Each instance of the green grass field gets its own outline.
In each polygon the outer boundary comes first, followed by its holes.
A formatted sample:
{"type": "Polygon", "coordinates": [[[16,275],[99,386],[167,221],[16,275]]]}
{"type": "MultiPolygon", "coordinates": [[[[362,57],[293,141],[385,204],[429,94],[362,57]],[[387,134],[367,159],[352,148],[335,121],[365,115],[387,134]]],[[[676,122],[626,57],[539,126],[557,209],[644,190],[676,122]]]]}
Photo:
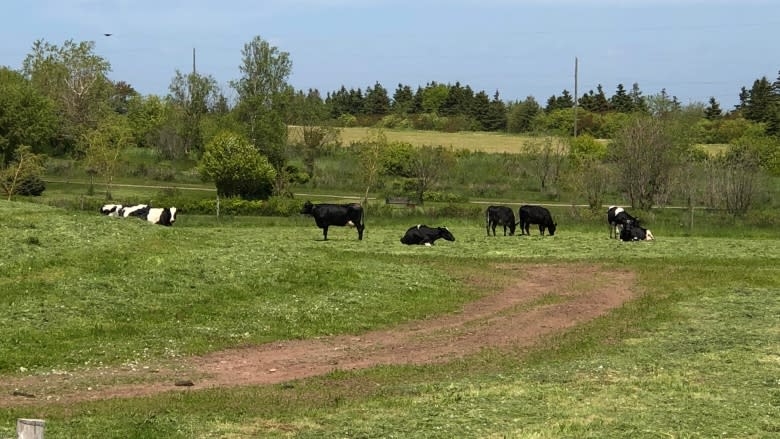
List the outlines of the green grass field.
{"type": "Polygon", "coordinates": [[[367,225],[365,241],[357,241],[354,229],[333,228],[326,243],[310,218],[215,218],[183,215],[173,228],[26,203],[1,201],[0,216],[0,378],[45,380],[52,373],[78,375],[118,368],[169,365],[186,356],[278,340],[358,333],[457,310],[465,303],[490,292],[470,281],[481,276],[499,283],[511,280],[497,264],[588,263],[637,272],[640,297],[609,315],[548,339],[532,350],[489,350],[444,364],[421,366],[383,366],[357,371],[342,371],[280,385],[252,386],[68,404],[46,403],[0,408],[0,438],[13,437],[16,418],[44,418],[47,438],[380,437],[594,438],[613,437],[773,437],[780,434],[780,264],[780,234],[769,228],[756,232],[742,224],[719,237],[670,233],[674,221],[657,229],[655,243],[622,243],[607,239],[606,228],[589,222],[562,224],[556,237],[486,237],[481,220],[457,219],[445,221],[458,239],[429,248],[402,246],[398,241],[411,219],[383,219],[367,225]]]}

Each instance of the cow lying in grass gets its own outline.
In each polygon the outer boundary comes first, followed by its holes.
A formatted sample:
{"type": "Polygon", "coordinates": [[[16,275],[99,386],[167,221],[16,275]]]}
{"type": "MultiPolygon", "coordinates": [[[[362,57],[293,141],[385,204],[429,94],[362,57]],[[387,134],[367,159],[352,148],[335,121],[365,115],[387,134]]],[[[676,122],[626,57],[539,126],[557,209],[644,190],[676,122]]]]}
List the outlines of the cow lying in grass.
{"type": "Polygon", "coordinates": [[[409,245],[421,245],[432,246],[437,239],[444,239],[448,241],[455,241],[455,238],[449,230],[445,227],[432,228],[425,225],[418,225],[410,228],[406,231],[405,235],[401,238],[400,242],[409,245]]]}
{"type": "Polygon", "coordinates": [[[173,207],[167,208],[152,208],[146,204],[142,204],[129,206],[124,206],[117,204],[108,204],[101,207],[100,212],[109,216],[115,216],[123,218],[133,217],[145,220],[151,223],[167,226],[172,226],[176,220],[177,208],[173,207]]]}

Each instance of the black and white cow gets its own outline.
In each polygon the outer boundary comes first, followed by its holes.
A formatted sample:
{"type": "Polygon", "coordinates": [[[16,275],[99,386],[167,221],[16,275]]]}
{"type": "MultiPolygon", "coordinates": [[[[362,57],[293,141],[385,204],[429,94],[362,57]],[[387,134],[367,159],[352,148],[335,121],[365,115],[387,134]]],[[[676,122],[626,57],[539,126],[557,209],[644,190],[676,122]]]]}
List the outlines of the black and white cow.
{"type": "Polygon", "coordinates": [[[621,207],[617,206],[609,206],[607,214],[607,218],[610,230],[610,238],[614,237],[616,240],[620,235],[620,233],[626,224],[630,224],[639,225],[639,219],[632,216],[621,207]]]}
{"type": "Polygon", "coordinates": [[[486,231],[488,236],[490,236],[490,232],[492,228],[493,236],[496,236],[495,230],[498,225],[502,225],[504,230],[504,236],[507,236],[507,226],[509,229],[509,235],[511,236],[515,234],[516,223],[514,214],[511,208],[504,206],[489,206],[486,210],[486,231]]]}
{"type": "Polygon", "coordinates": [[[654,237],[651,231],[640,226],[632,222],[628,222],[622,226],[619,237],[623,241],[647,241],[654,240],[654,237]]]}
{"type": "Polygon", "coordinates": [[[137,204],[139,205],[126,206],[122,207],[119,211],[119,216],[123,218],[134,217],[145,219],[149,212],[150,207],[145,204],[137,204]]]}
{"type": "Polygon", "coordinates": [[[101,213],[108,216],[118,216],[120,215],[120,211],[123,207],[122,205],[118,204],[105,204],[107,205],[102,206],[100,210],[101,213]]]}
{"type": "Polygon", "coordinates": [[[355,226],[358,232],[358,239],[362,240],[365,226],[363,222],[364,214],[362,206],[358,203],[348,204],[313,204],[309,201],[306,201],[300,214],[312,215],[318,227],[322,229],[324,240],[327,240],[328,226],[355,226]]]}
{"type": "Polygon", "coordinates": [[[539,224],[540,235],[544,235],[545,227],[548,231],[550,236],[553,236],[557,227],[557,223],[553,222],[553,220],[549,210],[541,206],[529,205],[524,205],[519,208],[518,215],[520,219],[519,223],[521,230],[521,234],[530,235],[529,228],[531,224],[539,224]]]}
{"type": "Polygon", "coordinates": [[[165,226],[173,226],[176,220],[177,211],[177,207],[172,207],[168,208],[149,208],[147,214],[145,218],[148,222],[165,226]]]}
{"type": "Polygon", "coordinates": [[[401,243],[409,245],[421,245],[432,246],[437,239],[444,239],[448,241],[455,241],[455,238],[449,230],[445,227],[432,228],[425,225],[417,225],[408,229],[400,240],[401,243]]]}

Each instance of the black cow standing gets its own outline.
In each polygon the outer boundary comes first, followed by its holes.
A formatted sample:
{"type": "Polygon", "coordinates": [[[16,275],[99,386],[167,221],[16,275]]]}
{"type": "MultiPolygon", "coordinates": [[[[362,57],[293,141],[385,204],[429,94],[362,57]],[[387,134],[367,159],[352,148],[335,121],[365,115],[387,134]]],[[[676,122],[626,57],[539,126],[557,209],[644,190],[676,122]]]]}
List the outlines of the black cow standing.
{"type": "Polygon", "coordinates": [[[306,201],[301,212],[303,214],[312,215],[318,227],[323,229],[324,240],[327,240],[328,226],[353,226],[357,228],[359,241],[363,239],[363,232],[365,227],[363,222],[364,214],[362,206],[358,203],[348,204],[313,204],[309,201],[306,201]]]}
{"type": "Polygon", "coordinates": [[[448,241],[455,241],[455,238],[449,230],[445,227],[432,228],[425,225],[418,225],[410,228],[406,231],[405,235],[401,238],[400,242],[409,245],[421,245],[432,246],[437,239],[444,239],[448,241]]]}
{"type": "Polygon", "coordinates": [[[515,217],[512,209],[504,206],[489,206],[486,210],[486,231],[488,236],[490,236],[490,231],[492,228],[493,236],[497,236],[495,230],[498,225],[502,225],[504,230],[504,236],[507,236],[507,227],[509,227],[509,234],[510,236],[514,235],[516,226],[515,217]]]}
{"type": "Polygon", "coordinates": [[[620,232],[620,239],[623,241],[647,241],[654,240],[654,236],[650,230],[643,228],[631,222],[627,222],[622,228],[620,232]]]}
{"type": "Polygon", "coordinates": [[[630,224],[639,225],[639,219],[632,216],[622,208],[617,206],[609,206],[607,214],[607,218],[610,230],[610,238],[614,237],[617,240],[620,234],[625,225],[630,224]]]}
{"type": "Polygon", "coordinates": [[[528,205],[524,205],[519,208],[518,215],[520,219],[519,224],[520,224],[521,234],[530,235],[529,228],[530,224],[539,224],[540,235],[544,235],[545,227],[548,231],[550,236],[553,236],[556,230],[557,223],[554,223],[551,215],[548,209],[540,206],[528,205]]]}

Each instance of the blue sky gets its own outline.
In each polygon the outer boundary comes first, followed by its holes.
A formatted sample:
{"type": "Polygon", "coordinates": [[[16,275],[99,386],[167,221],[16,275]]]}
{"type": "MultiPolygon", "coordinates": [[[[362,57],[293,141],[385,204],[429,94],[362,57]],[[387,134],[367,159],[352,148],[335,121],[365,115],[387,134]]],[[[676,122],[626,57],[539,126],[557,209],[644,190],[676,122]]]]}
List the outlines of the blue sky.
{"type": "Polygon", "coordinates": [[[290,54],[294,69],[289,82],[297,89],[317,88],[324,93],[341,87],[364,89],[379,82],[392,94],[398,83],[416,87],[432,81],[464,84],[492,95],[498,89],[503,100],[516,100],[531,95],[541,102],[567,88],[573,94],[574,58],[579,57],[579,91],[581,95],[601,83],[609,97],[620,82],[628,88],[636,81],[645,95],[654,94],[665,88],[684,103],[706,101],[712,95],[727,109],[737,103],[739,90],[763,75],[776,80],[780,66],[780,1],[764,0],[453,0],[448,1],[366,0],[224,0],[219,2],[200,0],[70,0],[4,1],[1,31],[0,64],[18,69],[36,38],[60,45],[67,39],[96,41],[96,52],[112,64],[111,79],[127,81],[143,94],[165,94],[175,70],[190,71],[192,64],[192,49],[196,47],[198,72],[215,76],[227,95],[233,95],[227,81],[238,78],[242,46],[257,35],[290,54]]]}

